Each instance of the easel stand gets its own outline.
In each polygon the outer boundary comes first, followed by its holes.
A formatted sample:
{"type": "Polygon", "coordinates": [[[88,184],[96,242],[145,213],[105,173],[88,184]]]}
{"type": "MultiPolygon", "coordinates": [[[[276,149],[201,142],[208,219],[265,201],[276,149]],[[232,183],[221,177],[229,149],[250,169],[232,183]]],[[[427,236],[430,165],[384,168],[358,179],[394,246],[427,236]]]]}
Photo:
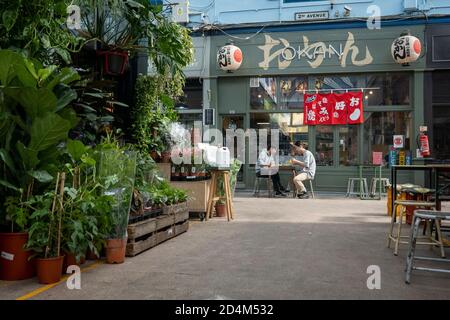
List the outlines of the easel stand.
{"type": "Polygon", "coordinates": [[[232,194],[230,184],[230,174],[229,170],[213,170],[212,173],[212,177],[210,190],[207,208],[206,217],[205,216],[206,222],[210,218],[214,207],[215,203],[220,200],[225,200],[225,203],[227,219],[229,221],[234,218],[234,215],[232,203],[232,194]],[[218,179],[221,175],[223,177],[225,194],[224,196],[217,195],[218,187],[218,179]]]}

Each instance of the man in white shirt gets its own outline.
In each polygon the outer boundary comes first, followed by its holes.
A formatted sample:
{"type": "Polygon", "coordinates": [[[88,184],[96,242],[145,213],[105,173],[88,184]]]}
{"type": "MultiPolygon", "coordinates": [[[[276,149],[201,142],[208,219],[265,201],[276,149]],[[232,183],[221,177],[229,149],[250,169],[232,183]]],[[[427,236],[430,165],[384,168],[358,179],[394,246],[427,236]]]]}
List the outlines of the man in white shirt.
{"type": "Polygon", "coordinates": [[[255,166],[256,172],[257,177],[271,177],[273,185],[275,191],[275,195],[286,197],[285,190],[281,183],[280,178],[278,171],[278,162],[276,158],[277,152],[276,148],[269,145],[266,149],[262,150],[258,158],[257,162],[255,166]]]}
{"type": "Polygon", "coordinates": [[[305,142],[301,143],[298,141],[293,146],[295,149],[297,154],[303,157],[302,161],[296,159],[292,159],[292,164],[300,166],[300,170],[294,179],[294,183],[296,187],[297,193],[297,197],[301,199],[305,199],[309,197],[308,196],[307,191],[303,183],[306,180],[313,180],[315,176],[316,168],[316,162],[314,157],[312,153],[308,150],[308,144],[305,142]]]}

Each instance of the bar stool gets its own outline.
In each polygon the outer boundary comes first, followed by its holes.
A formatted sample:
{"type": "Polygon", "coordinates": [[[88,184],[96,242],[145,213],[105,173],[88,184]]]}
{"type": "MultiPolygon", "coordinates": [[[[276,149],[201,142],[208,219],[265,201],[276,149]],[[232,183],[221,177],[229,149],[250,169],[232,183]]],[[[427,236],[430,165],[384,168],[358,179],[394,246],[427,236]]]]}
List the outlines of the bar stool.
{"type": "Polygon", "coordinates": [[[346,197],[350,197],[351,195],[355,195],[360,196],[361,194],[364,198],[368,196],[368,190],[367,179],[365,178],[349,178],[348,181],[346,197]],[[355,181],[359,182],[360,188],[360,192],[356,192],[355,189],[355,181]]]}
{"type": "MultiPolygon", "coordinates": [[[[402,236],[401,231],[403,222],[403,218],[406,217],[406,206],[413,206],[417,208],[432,209],[436,209],[436,203],[434,202],[421,201],[409,200],[395,200],[391,218],[391,223],[389,228],[388,235],[387,247],[390,248],[391,242],[392,240],[395,244],[394,251],[394,255],[398,256],[398,251],[400,243],[404,244],[408,244],[408,241],[401,241],[401,238],[407,238],[410,236],[402,236]],[[396,223],[396,213],[399,206],[403,206],[403,210],[400,210],[400,213],[398,217],[398,222],[396,223]],[[397,226],[397,230],[395,234],[393,233],[395,223],[397,226]]],[[[416,244],[423,245],[429,245],[434,243],[432,237],[430,229],[429,236],[424,238],[429,238],[431,242],[419,242],[416,244]]]]}
{"type": "Polygon", "coordinates": [[[377,187],[378,183],[380,183],[382,188],[383,191],[384,189],[384,192],[382,192],[382,195],[386,195],[386,189],[389,185],[390,187],[390,182],[388,178],[381,178],[381,181],[380,178],[372,178],[371,181],[370,195],[374,197],[377,192],[377,187]]]}
{"type": "Polygon", "coordinates": [[[450,270],[433,268],[420,267],[414,266],[414,260],[442,262],[450,262],[450,260],[445,259],[445,254],[443,246],[441,228],[441,220],[450,220],[450,212],[443,212],[423,210],[415,210],[413,218],[413,223],[410,235],[410,244],[406,264],[406,277],[405,282],[410,285],[411,270],[418,270],[434,272],[450,273],[450,270]],[[434,243],[440,247],[441,258],[436,258],[415,256],[415,250],[417,243],[419,232],[419,228],[422,221],[430,222],[436,225],[436,230],[437,240],[433,239],[434,243]]]}
{"type": "MultiPolygon", "coordinates": [[[[292,172],[292,177],[291,181],[292,187],[293,198],[297,198],[296,197],[298,193],[294,182],[293,179],[296,177],[297,173],[294,169],[292,172]]],[[[313,199],[315,199],[315,196],[313,186],[313,182],[312,184],[313,179],[308,179],[304,181],[304,182],[308,181],[309,183],[310,191],[313,199]]]]}
{"type": "Polygon", "coordinates": [[[254,189],[254,193],[253,196],[255,197],[259,197],[260,195],[260,188],[263,181],[264,183],[264,180],[267,186],[268,195],[269,199],[273,197],[273,193],[272,180],[270,176],[256,176],[255,179],[254,189]]]}

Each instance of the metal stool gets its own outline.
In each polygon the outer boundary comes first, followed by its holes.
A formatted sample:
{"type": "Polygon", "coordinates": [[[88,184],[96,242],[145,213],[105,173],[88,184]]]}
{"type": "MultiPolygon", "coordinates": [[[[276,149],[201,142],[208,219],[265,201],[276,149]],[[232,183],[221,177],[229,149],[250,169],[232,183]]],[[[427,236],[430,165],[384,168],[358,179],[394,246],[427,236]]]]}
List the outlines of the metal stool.
{"type": "Polygon", "coordinates": [[[410,244],[406,264],[406,277],[405,282],[410,285],[411,270],[418,270],[445,273],[450,273],[450,270],[433,268],[418,267],[414,266],[414,260],[442,262],[450,262],[450,260],[445,259],[445,254],[443,246],[441,228],[441,220],[450,220],[450,212],[443,212],[423,210],[417,210],[414,212],[413,223],[410,235],[410,244]],[[443,258],[436,258],[415,256],[415,252],[419,231],[420,223],[423,221],[434,222],[436,226],[437,241],[433,239],[434,243],[440,246],[441,256],[443,258]]]}
{"type": "Polygon", "coordinates": [[[381,181],[380,178],[372,178],[371,183],[370,195],[374,197],[377,192],[377,184],[380,183],[383,191],[382,194],[383,195],[387,195],[386,190],[387,187],[390,186],[390,183],[388,178],[381,178],[381,181]]]}
{"type": "Polygon", "coordinates": [[[368,190],[367,179],[365,178],[350,178],[348,179],[347,192],[346,197],[350,197],[351,195],[355,195],[360,196],[361,194],[364,198],[368,196],[368,190]],[[360,192],[355,192],[355,181],[359,182],[360,188],[360,192]]]}
{"type": "MultiPolygon", "coordinates": [[[[394,226],[396,223],[396,214],[398,206],[413,206],[428,209],[432,209],[436,208],[436,203],[434,202],[419,201],[409,200],[398,200],[394,202],[394,206],[392,212],[390,228],[389,227],[388,236],[387,247],[390,248],[391,242],[393,240],[395,244],[394,251],[394,255],[398,255],[398,251],[400,243],[404,244],[408,244],[408,241],[401,241],[401,238],[407,238],[410,236],[402,236],[401,231],[403,222],[403,218],[406,217],[406,207],[405,210],[400,210],[400,214],[398,218],[397,225],[397,230],[394,236],[393,232],[394,226]]],[[[425,245],[429,245],[433,243],[428,242],[421,242],[416,244],[425,245]]],[[[430,231],[429,237],[425,237],[433,241],[432,236],[430,231]]]]}
{"type": "MultiPolygon", "coordinates": [[[[312,179],[308,179],[303,182],[309,181],[310,192],[313,199],[315,199],[314,189],[313,188],[312,179]]],[[[293,193],[293,197],[296,198],[298,193],[298,192],[295,186],[294,185],[293,193]]]]}
{"type": "Polygon", "coordinates": [[[265,180],[267,184],[268,196],[270,198],[274,197],[273,196],[272,180],[270,176],[256,176],[255,179],[254,192],[253,196],[255,197],[259,197],[260,193],[260,189],[261,181],[264,180],[265,180]]]}

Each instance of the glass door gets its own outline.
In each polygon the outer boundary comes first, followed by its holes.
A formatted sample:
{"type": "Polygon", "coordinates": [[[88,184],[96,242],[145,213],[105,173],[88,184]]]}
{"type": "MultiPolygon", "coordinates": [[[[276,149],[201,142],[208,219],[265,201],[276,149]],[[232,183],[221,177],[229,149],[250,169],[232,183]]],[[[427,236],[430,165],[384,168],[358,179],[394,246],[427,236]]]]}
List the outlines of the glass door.
{"type": "MultiPolygon", "coordinates": [[[[245,115],[222,115],[222,132],[224,141],[223,144],[225,147],[227,144],[227,130],[232,132],[236,132],[236,130],[241,129],[245,131],[245,115]]],[[[234,137],[234,142],[232,147],[230,149],[230,154],[235,158],[241,159],[245,159],[245,137],[244,140],[244,145],[242,146],[238,145],[238,139],[234,137]]],[[[244,181],[244,164],[243,164],[237,176],[237,188],[245,187],[244,181]]]]}

